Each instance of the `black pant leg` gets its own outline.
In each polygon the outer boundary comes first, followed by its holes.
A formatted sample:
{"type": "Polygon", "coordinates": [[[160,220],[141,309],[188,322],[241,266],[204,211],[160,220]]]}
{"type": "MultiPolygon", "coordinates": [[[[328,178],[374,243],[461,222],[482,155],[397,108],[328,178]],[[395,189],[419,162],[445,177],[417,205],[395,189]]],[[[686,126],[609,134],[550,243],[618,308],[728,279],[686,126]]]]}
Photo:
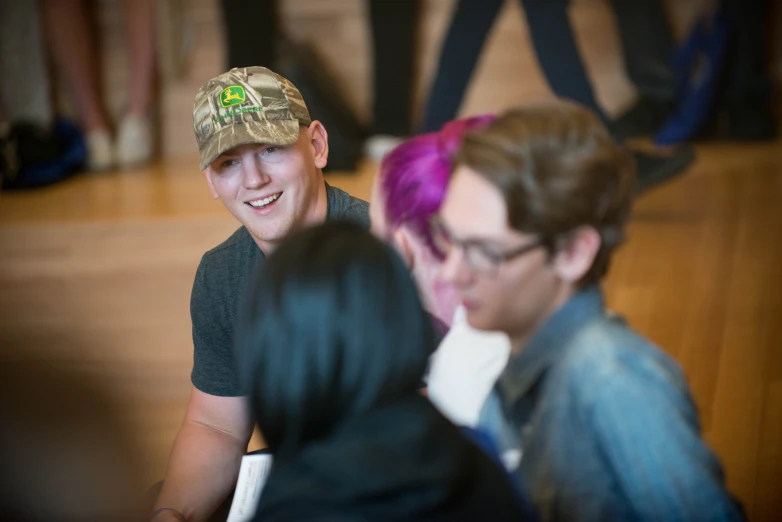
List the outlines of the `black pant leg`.
{"type": "Polygon", "coordinates": [[[746,105],[759,106],[770,102],[772,91],[772,83],[768,70],[768,62],[767,43],[771,28],[768,17],[771,5],[770,0],[723,0],[723,6],[730,22],[725,76],[726,86],[722,102],[731,107],[746,105]]]}
{"type": "Polygon", "coordinates": [[[605,120],[605,116],[602,109],[597,102],[576,42],[573,35],[568,14],[569,0],[520,0],[525,12],[532,41],[540,65],[551,89],[556,95],[573,100],[590,108],[605,120]]]}
{"type": "Polygon", "coordinates": [[[459,0],[455,8],[440,56],[437,69],[424,113],[422,132],[437,131],[446,123],[456,117],[469,81],[482,50],[486,38],[503,4],[503,0],[459,0]]]}
{"type": "Polygon", "coordinates": [[[415,54],[420,6],[419,0],[369,0],[369,8],[373,55],[373,134],[387,134],[397,136],[405,136],[411,132],[412,107],[415,63],[415,54]]]}
{"type": "Polygon", "coordinates": [[[273,68],[276,55],[276,46],[278,35],[278,17],[276,0],[222,0],[221,4],[225,25],[228,68],[255,66],[261,66],[273,68]]]}
{"type": "Polygon", "coordinates": [[[669,103],[676,100],[677,77],[670,64],[672,49],[672,37],[667,17],[661,0],[612,0],[612,5],[617,17],[619,31],[622,43],[625,66],[629,77],[638,90],[641,96],[661,102],[669,103]]]}

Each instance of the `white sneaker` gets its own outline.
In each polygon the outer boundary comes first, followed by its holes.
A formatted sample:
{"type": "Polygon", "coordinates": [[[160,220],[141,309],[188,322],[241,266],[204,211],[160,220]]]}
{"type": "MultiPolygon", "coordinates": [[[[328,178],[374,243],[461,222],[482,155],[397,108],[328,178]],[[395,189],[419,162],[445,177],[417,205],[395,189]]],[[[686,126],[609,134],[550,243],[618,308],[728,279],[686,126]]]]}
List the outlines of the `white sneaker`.
{"type": "Polygon", "coordinates": [[[146,116],[134,115],[127,115],[122,121],[118,129],[116,150],[118,163],[123,168],[128,168],[141,165],[147,163],[152,158],[154,148],[152,126],[150,119],[146,116]]]}
{"type": "Polygon", "coordinates": [[[87,152],[87,166],[90,171],[104,171],[113,168],[115,159],[114,156],[114,149],[111,136],[107,130],[102,129],[88,132],[85,137],[87,152]]]}
{"type": "Polygon", "coordinates": [[[376,135],[368,138],[364,144],[364,155],[369,159],[377,162],[381,161],[386,154],[395,148],[404,141],[404,138],[388,135],[376,135]]]}

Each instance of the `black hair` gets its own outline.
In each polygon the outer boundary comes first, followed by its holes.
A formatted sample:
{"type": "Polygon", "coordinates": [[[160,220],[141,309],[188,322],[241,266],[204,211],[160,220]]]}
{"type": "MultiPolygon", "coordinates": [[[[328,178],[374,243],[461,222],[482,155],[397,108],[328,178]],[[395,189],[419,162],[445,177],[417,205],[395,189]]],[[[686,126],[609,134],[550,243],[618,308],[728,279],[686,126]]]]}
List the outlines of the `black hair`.
{"type": "Polygon", "coordinates": [[[358,226],[345,222],[331,222],[290,234],[279,246],[257,273],[237,329],[237,344],[239,368],[255,419],[276,460],[290,456],[309,442],[325,437],[342,422],[361,415],[387,402],[417,393],[435,344],[432,326],[423,309],[410,274],[394,250],[358,226]]]}

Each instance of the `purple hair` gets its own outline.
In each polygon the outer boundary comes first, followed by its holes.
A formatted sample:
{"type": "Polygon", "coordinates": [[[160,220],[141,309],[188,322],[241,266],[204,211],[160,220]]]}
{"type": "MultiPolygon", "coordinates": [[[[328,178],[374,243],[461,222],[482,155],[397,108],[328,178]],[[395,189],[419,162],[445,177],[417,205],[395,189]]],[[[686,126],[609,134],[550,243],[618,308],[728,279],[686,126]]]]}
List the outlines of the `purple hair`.
{"type": "Polygon", "coordinates": [[[482,115],[448,122],[440,131],[416,136],[404,142],[387,154],[381,163],[379,172],[381,193],[384,203],[386,220],[394,228],[404,225],[409,226],[418,236],[422,238],[433,254],[437,255],[429,230],[429,217],[439,210],[444,198],[452,167],[451,160],[458,148],[465,133],[487,125],[497,117],[493,115],[482,115]]]}

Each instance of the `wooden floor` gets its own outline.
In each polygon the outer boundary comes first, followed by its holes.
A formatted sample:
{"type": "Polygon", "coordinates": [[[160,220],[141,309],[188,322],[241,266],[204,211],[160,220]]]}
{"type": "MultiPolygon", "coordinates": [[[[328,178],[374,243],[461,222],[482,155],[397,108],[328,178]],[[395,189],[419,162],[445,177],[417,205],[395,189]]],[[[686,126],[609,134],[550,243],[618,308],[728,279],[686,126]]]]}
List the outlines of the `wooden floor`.
{"type": "MultiPolygon", "coordinates": [[[[80,176],[60,185],[35,192],[0,194],[0,342],[21,345],[60,365],[74,367],[106,381],[118,397],[134,437],[142,450],[145,478],[150,482],[160,478],[188,396],[192,351],[189,316],[189,293],[200,254],[223,240],[237,225],[220,204],[211,200],[194,158],[130,172],[80,176]]],[[[616,259],[607,286],[610,307],[627,315],[632,324],[678,359],[686,371],[699,406],[705,435],[724,463],[731,489],[741,498],[754,521],[773,521],[782,519],[782,257],[782,142],[758,146],[714,145],[700,147],[698,163],[684,177],[643,197],[637,204],[629,240],[616,259]]],[[[365,164],[358,174],[329,175],[329,182],[367,198],[374,166],[365,164]]]]}

